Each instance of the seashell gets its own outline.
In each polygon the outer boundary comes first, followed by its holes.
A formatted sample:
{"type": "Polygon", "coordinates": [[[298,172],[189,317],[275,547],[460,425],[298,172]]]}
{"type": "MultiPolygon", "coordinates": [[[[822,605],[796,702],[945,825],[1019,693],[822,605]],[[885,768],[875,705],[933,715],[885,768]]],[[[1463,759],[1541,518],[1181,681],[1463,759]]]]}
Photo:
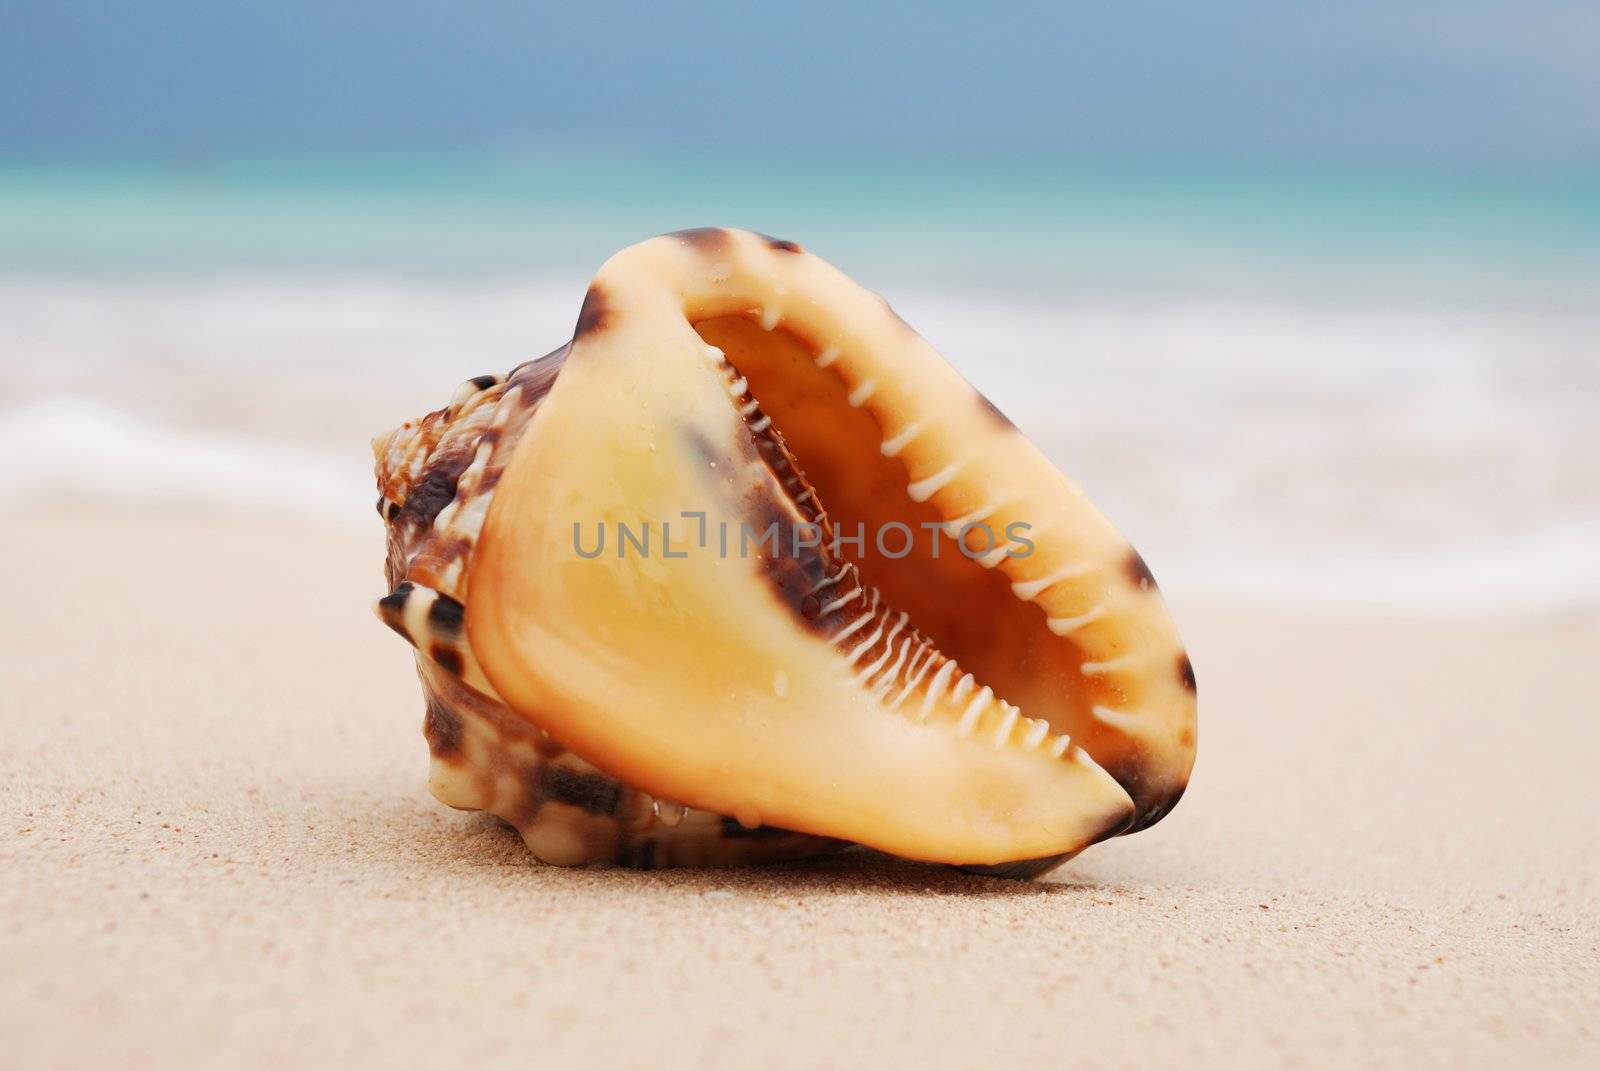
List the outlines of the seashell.
{"type": "Polygon", "coordinates": [[[1181,798],[1195,758],[1195,675],[1145,561],[1025,437],[880,299],[797,245],[747,232],[706,228],[659,237],[617,253],[594,278],[569,344],[508,374],[468,380],[446,407],[375,440],[391,590],[377,613],[417,647],[436,797],[451,806],[484,809],[515,825],[538,858],[558,864],[701,865],[794,858],[858,843],[902,856],[1019,877],[1039,874],[1097,841],[1153,825],[1181,798]]]}

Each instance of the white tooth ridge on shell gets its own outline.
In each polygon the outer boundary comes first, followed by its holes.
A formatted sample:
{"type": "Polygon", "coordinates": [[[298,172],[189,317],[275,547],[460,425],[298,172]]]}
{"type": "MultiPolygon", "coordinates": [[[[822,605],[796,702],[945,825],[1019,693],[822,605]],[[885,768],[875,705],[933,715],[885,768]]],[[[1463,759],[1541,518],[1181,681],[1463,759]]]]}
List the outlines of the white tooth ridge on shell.
{"type": "Polygon", "coordinates": [[[963,529],[989,515],[1000,507],[997,505],[987,505],[962,516],[943,523],[943,529],[946,534],[953,539],[959,539],[963,529]]]}
{"type": "Polygon", "coordinates": [[[879,658],[857,674],[856,682],[864,684],[871,680],[888,661],[893,654],[893,644],[898,634],[904,627],[908,619],[908,614],[902,611],[884,642],[885,650],[879,658]]]}
{"type": "Polygon", "coordinates": [[[875,393],[877,386],[875,380],[869,378],[864,380],[849,392],[847,399],[848,404],[853,408],[859,408],[875,393]]]}
{"type": "Polygon", "coordinates": [[[1137,656],[1129,654],[1113,659],[1098,661],[1086,661],[1082,663],[1080,668],[1082,673],[1087,676],[1103,675],[1116,672],[1138,664],[1141,660],[1137,656]]]}
{"type": "Polygon", "coordinates": [[[914,690],[926,675],[938,656],[931,644],[918,653],[917,659],[913,660],[912,671],[906,684],[890,704],[890,709],[897,709],[914,690]]]}
{"type": "Polygon", "coordinates": [[[1015,595],[1026,601],[1031,601],[1045,590],[1064,580],[1088,574],[1099,567],[1093,563],[1071,563],[1061,567],[1046,576],[1033,580],[1013,582],[1012,589],[1015,595]]]}
{"type": "Polygon", "coordinates": [[[1091,708],[1092,715],[1101,722],[1126,731],[1138,727],[1141,720],[1137,714],[1101,705],[1096,705],[1091,708]]]}
{"type": "Polygon", "coordinates": [[[996,749],[1003,747],[1009,738],[1020,716],[1020,709],[1014,706],[1007,705],[1006,712],[1002,717],[1001,722],[996,731],[993,744],[996,749]]]}
{"type": "Polygon", "coordinates": [[[948,659],[935,675],[925,696],[919,712],[919,720],[926,721],[930,715],[934,705],[939,697],[949,685],[949,680],[957,667],[954,661],[948,659]]]}
{"type": "Polygon", "coordinates": [[[827,616],[861,596],[862,588],[856,587],[846,594],[823,604],[819,611],[819,617],[827,616]]]}
{"type": "Polygon", "coordinates": [[[978,563],[985,569],[993,569],[1010,555],[1012,551],[1021,548],[1022,544],[1012,541],[995,547],[977,559],[978,563]]]}
{"type": "Polygon", "coordinates": [[[807,594],[815,594],[839,582],[844,577],[851,567],[851,563],[845,562],[832,576],[826,576],[809,590],[807,594]]]}
{"type": "Polygon", "coordinates": [[[896,457],[921,431],[924,423],[920,421],[913,421],[891,438],[884,440],[880,447],[881,454],[886,457],[896,457]]]}
{"type": "Polygon", "coordinates": [[[954,462],[941,470],[921,480],[915,481],[908,485],[907,490],[908,496],[916,503],[926,502],[935,493],[950,483],[959,473],[961,466],[959,462],[954,462]]]}
{"type": "MultiPolygon", "coordinates": [[[[958,736],[964,738],[970,735],[974,728],[980,713],[993,701],[992,689],[986,685],[981,688],[967,706],[957,726],[956,732],[958,736]]],[[[962,680],[969,681],[973,679],[970,674],[962,680]]]]}
{"type": "Polygon", "coordinates": [[[900,673],[905,664],[913,645],[911,636],[907,635],[900,640],[898,657],[894,663],[880,679],[881,683],[875,691],[875,698],[881,701],[899,678],[900,673]]]}
{"type": "Polygon", "coordinates": [[[1096,606],[1081,615],[1064,617],[1052,617],[1047,619],[1047,625],[1054,634],[1061,636],[1068,635],[1097,620],[1104,615],[1104,606],[1096,606]]]}
{"type": "Polygon", "coordinates": [[[884,626],[880,621],[876,630],[849,653],[846,661],[853,666],[863,653],[871,649],[883,634],[884,626]]]}
{"type": "MultiPolygon", "coordinates": [[[[875,591],[867,611],[861,614],[853,621],[833,637],[833,641],[836,646],[842,645],[843,641],[874,620],[877,599],[875,591]]],[[[838,604],[848,600],[848,596],[846,599],[837,600],[838,604]]],[[[853,594],[859,594],[861,589],[857,588],[853,594]]],[[[819,613],[819,619],[826,614],[819,613]]]]}
{"type": "Polygon", "coordinates": [[[1044,719],[1038,719],[1033,721],[1030,729],[1023,739],[1022,746],[1029,751],[1036,750],[1043,741],[1049,730],[1049,723],[1044,719]]]}

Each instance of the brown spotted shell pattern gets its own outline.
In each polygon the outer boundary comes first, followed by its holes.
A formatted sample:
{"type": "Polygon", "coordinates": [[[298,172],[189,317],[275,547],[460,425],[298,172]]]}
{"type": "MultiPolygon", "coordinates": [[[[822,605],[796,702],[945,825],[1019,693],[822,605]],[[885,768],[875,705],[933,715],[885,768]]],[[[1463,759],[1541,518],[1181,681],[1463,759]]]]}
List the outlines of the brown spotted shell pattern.
{"type": "Polygon", "coordinates": [[[661,237],[620,252],[595,277],[569,344],[504,376],[480,376],[461,385],[448,406],[374,440],[390,593],[378,602],[379,617],[416,647],[435,797],[454,807],[488,811],[515,826],[537,858],[554,864],[721,865],[805,857],[855,844],[1010,876],[1036,876],[1098,840],[1149,826],[1169,812],[1186,787],[1195,747],[1195,677],[1146,564],[1072,485],[882,301],[797,245],[746,232],[706,229],[661,237]],[[714,525],[811,532],[817,541],[742,554],[576,555],[579,521],[689,514],[714,525]],[[887,525],[936,533],[929,546],[905,556],[835,541],[839,532],[887,525]],[[970,546],[974,526],[1005,531],[1000,545],[970,546]]]}

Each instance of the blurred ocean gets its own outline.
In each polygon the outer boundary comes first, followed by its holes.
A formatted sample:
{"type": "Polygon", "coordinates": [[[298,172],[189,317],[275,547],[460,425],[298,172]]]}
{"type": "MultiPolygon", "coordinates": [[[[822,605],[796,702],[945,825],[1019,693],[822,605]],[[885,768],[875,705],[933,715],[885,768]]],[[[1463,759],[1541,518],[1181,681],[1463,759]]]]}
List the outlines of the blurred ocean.
{"type": "Polygon", "coordinates": [[[1155,565],[1171,597],[1456,613],[1600,611],[1600,180],[1123,165],[1103,166],[1039,159],[816,161],[550,152],[449,158],[194,160],[181,165],[0,165],[0,490],[14,512],[51,500],[314,518],[373,529],[369,436],[443,403],[459,380],[546,352],[569,336],[588,276],[612,250],[657,232],[704,224],[744,226],[799,241],[879,291],[1083,485],[1155,565]]]}

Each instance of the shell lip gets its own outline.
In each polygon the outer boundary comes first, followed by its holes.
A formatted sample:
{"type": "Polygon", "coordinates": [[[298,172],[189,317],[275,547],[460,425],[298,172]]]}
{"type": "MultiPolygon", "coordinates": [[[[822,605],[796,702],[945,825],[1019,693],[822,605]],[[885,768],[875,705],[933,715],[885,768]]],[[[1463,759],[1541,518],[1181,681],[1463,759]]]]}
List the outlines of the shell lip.
{"type": "MultiPolygon", "coordinates": [[[[897,459],[907,470],[898,478],[912,502],[936,510],[942,521],[967,512],[961,496],[972,492],[963,473],[946,474],[951,465],[929,452],[943,443],[1015,439],[1010,452],[1032,450],[1010,422],[956,376],[954,385],[936,373],[943,362],[880,300],[857,289],[839,303],[811,303],[811,312],[822,309],[822,319],[806,320],[806,289],[833,285],[827,272],[835,271],[793,244],[743,232],[704,230],[647,243],[612,259],[586,295],[572,341],[554,354],[555,362],[530,362],[508,376],[481,376],[466,382],[446,410],[374,440],[374,451],[383,450],[378,469],[389,461],[412,458],[425,447],[432,450],[439,423],[459,421],[478,395],[513,395],[507,387],[516,386],[525,394],[549,395],[551,414],[573,407],[587,408],[587,421],[595,427],[616,422],[616,392],[596,392],[593,384],[606,382],[594,369],[636,362],[651,347],[619,347],[618,340],[640,316],[650,313],[649,287],[634,287],[627,272],[613,271],[613,263],[627,264],[630,255],[648,246],[649,258],[668,259],[680,255],[690,258],[691,268],[707,276],[726,271],[725,263],[734,263],[733,274],[749,273],[750,261],[768,257],[772,280],[783,283],[795,300],[772,292],[762,298],[719,290],[694,298],[689,275],[682,275],[683,290],[666,302],[699,300],[699,316],[680,308],[686,341],[693,343],[693,359],[702,362],[709,338],[691,338],[707,318],[734,317],[760,331],[759,339],[794,339],[808,349],[806,364],[838,377],[835,417],[870,419],[877,427],[877,437],[861,449],[862,457],[897,459]],[[883,362],[869,363],[874,351],[889,351],[900,346],[916,354],[918,376],[929,375],[934,396],[953,417],[934,419],[911,410],[904,397],[895,397],[900,379],[883,362]],[[587,386],[573,387],[573,379],[587,379],[587,386]]],[[[386,506],[379,507],[394,530],[421,538],[423,549],[389,580],[419,578],[438,587],[437,596],[460,596],[467,603],[454,602],[462,616],[452,637],[435,631],[431,621],[415,624],[421,609],[406,617],[397,605],[378,605],[379,618],[413,641],[422,656],[491,693],[498,693],[499,676],[505,669],[491,656],[480,661],[478,644],[464,644],[464,633],[475,637],[474,615],[482,621],[482,606],[465,595],[467,576],[482,574],[470,539],[461,544],[463,527],[476,500],[488,542],[506,496],[493,489],[502,478],[518,487],[517,467],[525,464],[537,434],[521,442],[511,430],[491,427],[473,449],[492,442],[488,470],[474,472],[468,455],[439,456],[420,469],[391,469],[411,475],[386,491],[386,506]],[[444,472],[445,464],[459,471],[444,472]]],[[[1192,700],[1195,672],[1180,651],[1174,679],[1189,697],[1189,741],[1187,755],[1165,741],[1132,749],[1133,762],[1105,759],[1097,763],[1123,787],[1116,792],[1122,803],[1108,809],[1105,818],[1071,837],[1070,851],[1011,857],[1007,864],[1017,877],[1042,872],[1101,839],[1155,824],[1179,801],[1192,761],[1192,700]]],[[[791,517],[806,517],[806,510],[793,500],[805,490],[822,491],[812,499],[820,510],[829,487],[816,488],[805,478],[811,467],[807,449],[794,454],[794,472],[803,484],[784,488],[784,472],[774,470],[763,451],[763,435],[751,426],[764,418],[768,392],[762,390],[762,403],[744,414],[739,410],[756,397],[742,403],[718,383],[720,423],[677,425],[674,432],[700,432],[683,436],[685,454],[697,456],[694,470],[703,476],[709,463],[731,461],[734,446],[755,447],[744,459],[754,459],[765,468],[769,492],[746,500],[771,513],[775,507],[791,517]]],[[[786,609],[789,632],[831,635],[813,627],[824,603],[810,592],[801,592],[831,575],[824,567],[765,576],[766,592],[786,609]]],[[[1043,606],[1056,592],[1047,581],[1068,568],[1048,561],[1048,570],[1015,577],[1002,568],[985,567],[1006,588],[1005,597],[1043,606]]],[[[1126,564],[1104,569],[1139,600],[1139,613],[1144,621],[1160,603],[1152,576],[1137,555],[1126,550],[1126,564]]],[[[1033,631],[1070,636],[1080,629],[1096,633],[1115,621],[1115,612],[1096,614],[1046,607],[1033,631]]],[[[582,735],[568,735],[562,725],[546,725],[547,709],[523,696],[511,706],[532,723],[553,731],[563,742],[607,768],[606,748],[589,749],[582,735]]],[[[1092,724],[1088,733],[1074,731],[1074,747],[1087,756],[1100,756],[1092,724]]],[[[973,677],[972,693],[1006,693],[1004,685],[985,684],[991,675],[981,671],[973,677]]],[[[643,784],[650,780],[651,770],[619,764],[614,772],[643,784]]],[[[989,724],[989,728],[1015,728],[1026,723],[1020,709],[1038,712],[1027,700],[1022,700],[1010,723],[989,724]]],[[[1128,723],[1131,713],[1108,706],[1110,720],[1102,730],[1111,734],[1117,717],[1128,723]]],[[[735,360],[727,363],[732,375],[752,371],[752,382],[759,375],[735,360]]],[[[689,792],[668,792],[697,806],[702,803],[689,792]]],[[[634,394],[649,414],[655,400],[634,394]]],[[[533,430],[547,416],[543,409],[527,425],[533,430]]],[[[1083,663],[1107,665],[1113,658],[1080,659],[1083,663]]],[[[444,607],[447,617],[451,605],[436,597],[429,607],[444,607]]],[[[575,487],[573,493],[592,493],[596,483],[591,479],[588,487],[575,487]]],[[[582,438],[573,434],[565,445],[574,448],[582,438]]],[[[779,413],[784,429],[791,429],[790,418],[779,413]]],[[[943,858],[966,864],[972,858],[943,858]]],[[[1122,555],[1126,545],[1117,541],[1117,553],[1122,555]]],[[[895,666],[892,657],[879,668],[895,666]]],[[[873,844],[869,836],[852,837],[873,844]]],[[[810,829],[832,835],[832,829],[810,829]]],[[[727,810],[739,810],[735,801],[727,810]]]]}
{"type": "MultiPolygon", "coordinates": [[[[992,405],[985,406],[981,398],[955,376],[953,386],[948,375],[941,381],[932,370],[942,364],[927,346],[874,296],[868,306],[853,296],[841,304],[853,306],[830,321],[824,313],[832,306],[812,300],[817,286],[832,286],[831,269],[797,248],[788,248],[792,243],[776,245],[771,240],[741,232],[720,231],[713,234],[695,231],[692,237],[678,235],[626,251],[607,264],[586,296],[570,348],[570,364],[575,376],[564,373],[551,392],[549,412],[541,414],[540,420],[554,420],[555,414],[566,408],[573,410],[573,416],[584,410],[590,423],[605,420],[603,409],[597,405],[601,392],[594,384],[616,383],[625,385],[629,380],[615,378],[619,373],[604,366],[627,364],[631,376],[648,378],[652,372],[639,363],[641,351],[635,334],[633,343],[625,344],[619,340],[626,336],[632,322],[652,314],[680,299],[686,304],[676,312],[684,325],[699,325],[704,321],[726,316],[738,317],[755,324],[769,336],[795,338],[810,349],[810,364],[821,370],[832,366],[840,379],[839,390],[846,403],[837,412],[855,411],[877,423],[878,439],[872,443],[870,451],[861,450],[862,456],[885,457],[893,461],[904,455],[907,477],[902,483],[908,497],[917,505],[934,509],[941,520],[950,521],[956,518],[964,495],[971,495],[973,486],[984,487],[981,482],[966,481],[960,472],[945,476],[950,464],[935,468],[937,446],[970,437],[984,443],[999,437],[1015,437],[1016,443],[1006,445],[1003,450],[1022,456],[1031,449],[1008,421],[996,418],[992,405]],[[687,275],[679,274],[676,278],[681,290],[663,300],[658,293],[652,299],[650,286],[636,286],[631,276],[636,269],[646,275],[666,264],[675,264],[679,255],[691,258],[696,271],[703,267],[702,258],[711,256],[736,261],[735,273],[741,270],[736,263],[762,256],[779,259],[801,274],[794,278],[784,277],[792,299],[787,301],[774,298],[771,304],[752,299],[751,293],[731,293],[714,288],[707,295],[687,293],[697,284],[687,275]],[[903,399],[889,396],[898,389],[904,394],[905,384],[872,364],[870,359],[879,347],[887,349],[899,346],[914,354],[916,368],[927,372],[935,382],[938,397],[949,411],[940,417],[945,422],[938,434],[924,434],[921,438],[907,437],[918,425],[914,413],[908,419],[906,411],[910,406],[903,399]],[[953,399],[962,397],[962,390],[971,401],[970,416],[956,413],[953,399]],[[852,333],[872,335],[864,344],[858,337],[854,345],[833,341],[835,336],[852,333]],[[810,301],[813,313],[818,308],[825,310],[807,321],[805,303],[810,301]],[[820,276],[821,284],[815,279],[805,280],[805,272],[820,276]],[[687,306],[697,302],[697,309],[690,311],[687,306]],[[662,248],[660,242],[667,242],[672,249],[662,248]],[[858,326],[866,322],[873,330],[858,326]],[[896,333],[891,339],[886,333],[891,331],[896,333]]],[[[1132,797],[1127,815],[1119,814],[1084,836],[1085,843],[1091,843],[1120,832],[1148,826],[1161,818],[1181,796],[1182,788],[1156,791],[1155,785],[1175,783],[1170,771],[1181,765],[1186,783],[1188,766],[1192,763],[1192,742],[1187,758],[1165,742],[1160,742],[1166,774],[1140,763],[1131,767],[1132,772],[1116,778],[1126,788],[1131,785],[1139,786],[1140,792],[1127,791],[1122,798],[1132,797]]],[[[548,706],[549,701],[568,702],[576,697],[571,682],[551,679],[551,673],[559,675],[560,671],[528,662],[526,658],[506,657],[505,643],[501,651],[488,653],[478,651],[489,677],[500,690],[512,698],[513,705],[532,720],[541,721],[551,716],[548,706]],[[539,679],[533,688],[522,689],[527,682],[517,678],[526,672],[539,679]]],[[[1018,591],[1015,597],[1034,614],[1030,626],[1038,638],[1048,635],[1068,638],[1062,649],[1076,642],[1070,638],[1083,629],[1092,635],[1103,631],[1116,620],[1112,612],[1102,611],[1097,617],[1093,608],[1079,613],[1069,613],[1050,606],[1037,605],[1049,601],[1041,597],[1024,599],[1018,591]]],[[[1084,739],[1080,747],[1093,757],[1131,723],[1132,714],[1120,708],[1107,705],[1108,715],[1097,724],[1081,711],[1075,715],[1088,731],[1074,734],[1084,739]],[[1119,727],[1117,717],[1125,721],[1119,727]]],[[[479,600],[468,601],[468,626],[477,648],[479,639],[497,631],[502,641],[522,627],[502,613],[484,611],[479,600]]],[[[553,723],[545,727],[577,749],[593,748],[593,756],[604,768],[613,758],[612,742],[604,739],[604,734],[569,725],[553,723]]],[[[1145,619],[1165,612],[1150,609],[1151,600],[1160,603],[1146,568],[1139,577],[1118,566],[1117,576],[1128,576],[1127,589],[1119,589],[1117,596],[1125,602],[1136,596],[1147,596],[1132,613],[1145,619]]],[[[509,497],[501,491],[490,505],[484,533],[484,548],[496,547],[497,522],[505,521],[512,533],[525,518],[514,522],[505,520],[511,507],[503,507],[503,503],[514,500],[522,510],[539,498],[518,494],[509,497]]],[[[542,441],[538,435],[530,433],[513,455],[504,478],[510,485],[529,483],[522,471],[535,458],[534,446],[542,441]]],[[[723,420],[730,419],[730,412],[738,415],[736,426],[742,437],[733,441],[750,442],[752,422],[762,419],[766,415],[761,405],[747,414],[729,405],[732,392],[724,385],[718,388],[723,394],[723,420]]],[[[726,426],[717,426],[713,434],[701,437],[711,445],[698,447],[701,471],[705,466],[705,455],[733,460],[729,450],[729,435],[726,426]]],[[[652,781],[667,775],[636,759],[632,764],[617,758],[617,773],[624,776],[636,776],[653,790],[652,781]]],[[[1001,570],[980,574],[1000,578],[999,583],[1010,589],[1026,587],[1030,590],[1043,579],[1039,575],[1015,574],[1001,570]]],[[[604,442],[604,436],[594,436],[590,427],[577,431],[572,419],[561,423],[561,434],[571,436],[567,446],[578,448],[582,442],[604,442]]],[[[1090,652],[1062,661],[1068,668],[1087,676],[1081,666],[1106,664],[1113,659],[1089,656],[1090,652]]],[[[1137,755],[1148,753],[1148,740],[1135,734],[1122,750],[1137,755]]],[[[590,493],[597,481],[573,481],[568,479],[560,486],[573,489],[571,493],[590,493]]],[[[996,693],[1002,689],[982,683],[990,679],[990,674],[967,675],[973,678],[972,689],[996,693]]],[[[1115,773],[1131,769],[1125,764],[1116,763],[1114,757],[1101,762],[1089,761],[1115,773]]],[[[795,513],[794,491],[776,499],[784,510],[795,513]]],[[[736,378],[752,371],[735,360],[728,364],[736,378]]],[[[551,638],[541,625],[532,625],[533,632],[521,632],[522,636],[551,638]]],[[[806,604],[803,599],[795,606],[790,592],[790,609],[804,620],[806,604]]],[[[690,792],[676,791],[668,794],[699,804],[691,795],[694,785],[690,792]]],[[[1043,595],[1057,595],[1058,584],[1039,589],[1043,595]]],[[[541,479],[551,476],[548,465],[536,468],[541,479]]],[[[521,536],[511,534],[500,546],[516,544],[521,536]]],[[[1037,712],[1035,707],[1023,700],[1021,709],[1037,712]]],[[[813,572],[804,578],[815,584],[820,578],[813,572]]],[[[781,473],[773,472],[769,464],[769,475],[781,482],[781,473]]],[[[710,344],[703,337],[694,340],[699,347],[710,344]]],[[[572,638],[566,635],[568,650],[576,649],[572,638]]],[[[759,433],[754,433],[758,453],[762,442],[759,433]]],[[[769,495],[764,501],[769,508],[775,499],[769,495]]],[[[672,784],[668,778],[667,789],[684,787],[672,784]]],[[[690,378],[689,366],[685,365],[683,375],[690,378]]],[[[825,501],[830,496],[818,494],[818,501],[825,501]]],[[[742,270],[749,274],[750,265],[745,263],[742,270]]],[[[627,482],[627,477],[618,474],[617,479],[627,482]]],[[[805,473],[796,462],[797,472],[805,473]]],[[[1116,547],[1126,548],[1119,540],[1116,547]]],[[[901,587],[914,586],[902,582],[901,587]]],[[[1060,479],[1051,467],[1051,474],[1060,479]]],[[[1192,704],[1189,719],[1192,724],[1192,704]]],[[[792,426],[785,420],[785,428],[792,426]]]]}

